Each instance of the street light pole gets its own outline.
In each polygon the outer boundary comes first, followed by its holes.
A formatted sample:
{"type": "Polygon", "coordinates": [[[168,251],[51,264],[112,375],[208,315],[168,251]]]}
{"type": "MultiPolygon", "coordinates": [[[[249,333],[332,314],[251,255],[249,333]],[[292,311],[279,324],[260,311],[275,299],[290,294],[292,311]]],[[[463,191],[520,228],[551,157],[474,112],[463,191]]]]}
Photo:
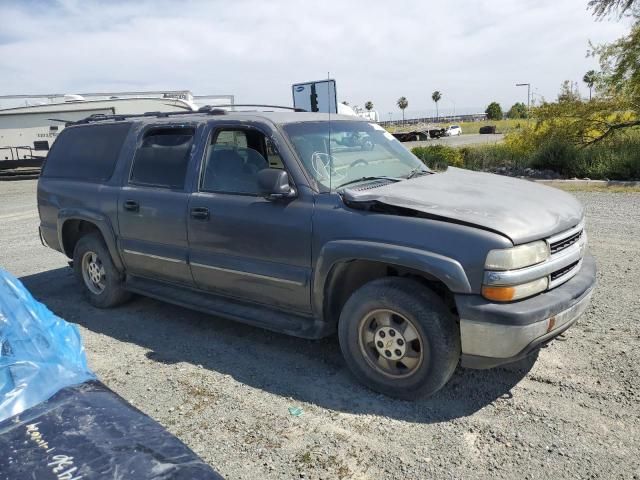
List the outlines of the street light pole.
{"type": "Polygon", "coordinates": [[[516,86],[527,86],[527,124],[529,124],[530,112],[530,107],[531,91],[531,87],[530,83],[517,83],[516,86]]]}

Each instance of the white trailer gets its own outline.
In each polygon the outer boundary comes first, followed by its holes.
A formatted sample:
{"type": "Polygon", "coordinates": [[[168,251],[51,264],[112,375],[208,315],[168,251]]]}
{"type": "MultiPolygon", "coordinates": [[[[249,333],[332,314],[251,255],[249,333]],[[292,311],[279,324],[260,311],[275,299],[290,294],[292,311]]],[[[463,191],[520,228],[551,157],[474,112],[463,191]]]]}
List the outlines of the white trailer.
{"type": "MultiPolygon", "coordinates": [[[[141,114],[147,112],[161,112],[194,111],[198,109],[193,95],[187,91],[177,92],[120,92],[74,95],[61,95],[57,94],[1,96],[0,100],[9,100],[16,101],[28,98],[46,98],[50,102],[36,105],[29,105],[0,109],[0,161],[35,159],[45,158],[52,143],[68,121],[77,121],[96,114],[114,115],[141,114]]],[[[209,99],[208,102],[234,104],[233,95],[204,95],[195,97],[195,99],[209,99]]]]}

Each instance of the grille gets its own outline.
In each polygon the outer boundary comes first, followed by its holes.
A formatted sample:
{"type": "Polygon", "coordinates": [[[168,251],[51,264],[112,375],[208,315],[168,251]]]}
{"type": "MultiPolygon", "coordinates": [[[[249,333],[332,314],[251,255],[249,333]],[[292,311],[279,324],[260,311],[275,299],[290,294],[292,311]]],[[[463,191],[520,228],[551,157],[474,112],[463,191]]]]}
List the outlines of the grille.
{"type": "Polygon", "coordinates": [[[582,231],[580,231],[568,237],[550,244],[550,252],[552,255],[561,251],[567,248],[575,243],[579,241],[582,235],[582,231]]]}
{"type": "Polygon", "coordinates": [[[578,265],[579,261],[576,261],[554,272],[550,275],[550,281],[552,282],[560,278],[569,272],[578,265]]]}

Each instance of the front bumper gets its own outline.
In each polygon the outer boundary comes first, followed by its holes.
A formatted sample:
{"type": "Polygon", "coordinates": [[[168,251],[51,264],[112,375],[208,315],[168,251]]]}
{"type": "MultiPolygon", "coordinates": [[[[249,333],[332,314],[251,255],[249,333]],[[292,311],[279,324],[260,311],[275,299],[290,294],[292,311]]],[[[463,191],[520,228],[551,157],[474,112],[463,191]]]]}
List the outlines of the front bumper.
{"type": "Polygon", "coordinates": [[[490,302],[479,295],[456,295],[456,303],[460,319],[462,354],[461,360],[462,366],[472,368],[490,368],[522,359],[572,326],[588,307],[596,281],[596,267],[594,258],[587,254],[583,260],[581,269],[573,278],[561,286],[528,299],[516,302],[503,304],[490,302]]]}

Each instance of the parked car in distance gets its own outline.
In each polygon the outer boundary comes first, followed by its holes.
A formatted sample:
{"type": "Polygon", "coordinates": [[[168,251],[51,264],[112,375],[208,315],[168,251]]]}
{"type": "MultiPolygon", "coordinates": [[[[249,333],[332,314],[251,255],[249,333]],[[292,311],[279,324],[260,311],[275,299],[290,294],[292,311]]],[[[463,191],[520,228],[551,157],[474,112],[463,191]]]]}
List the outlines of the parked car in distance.
{"type": "Polygon", "coordinates": [[[462,130],[460,126],[456,125],[452,125],[448,127],[447,127],[444,134],[446,136],[457,136],[462,134],[462,130]]]}
{"type": "Polygon", "coordinates": [[[346,364],[357,378],[372,389],[391,396],[409,399],[432,394],[445,385],[460,362],[465,367],[488,368],[522,359],[570,327],[587,307],[595,284],[595,262],[587,252],[583,207],[573,196],[556,189],[521,180],[454,168],[433,173],[381,126],[355,117],[297,112],[230,112],[212,110],[202,113],[90,119],[65,129],[54,143],[39,180],[37,197],[42,242],[72,259],[73,268],[91,304],[101,308],[115,307],[137,293],[276,331],[307,338],[320,338],[337,333],[346,364]]]}
{"type": "Polygon", "coordinates": [[[497,127],[494,125],[490,125],[492,126],[486,125],[488,126],[484,126],[480,127],[479,132],[481,134],[495,134],[496,132],[497,127]]]}
{"type": "Polygon", "coordinates": [[[446,130],[445,128],[433,128],[428,131],[430,138],[434,138],[436,139],[445,136],[446,130]]]}

